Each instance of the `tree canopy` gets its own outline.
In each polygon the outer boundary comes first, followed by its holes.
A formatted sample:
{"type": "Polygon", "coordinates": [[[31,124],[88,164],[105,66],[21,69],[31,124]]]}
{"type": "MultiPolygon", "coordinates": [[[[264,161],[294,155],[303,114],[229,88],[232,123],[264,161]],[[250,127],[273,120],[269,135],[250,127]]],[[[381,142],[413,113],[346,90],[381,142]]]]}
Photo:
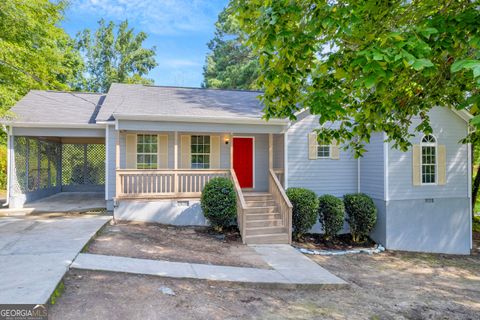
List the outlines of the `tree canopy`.
{"type": "Polygon", "coordinates": [[[258,75],[259,68],[258,59],[252,55],[251,49],[246,45],[242,34],[234,17],[228,7],[219,14],[218,20],[215,25],[216,29],[214,37],[208,44],[210,51],[206,58],[203,75],[204,79],[202,86],[208,88],[250,89],[258,89],[256,82],[258,75]]]}
{"type": "Polygon", "coordinates": [[[4,115],[10,107],[31,89],[66,89],[78,79],[83,64],[80,56],[73,46],[72,40],[62,29],[58,27],[58,23],[62,20],[65,7],[63,1],[53,2],[46,0],[11,0],[7,1],[0,1],[0,116],[4,115]]]}
{"type": "Polygon", "coordinates": [[[157,64],[155,60],[155,47],[148,49],[143,47],[143,43],[147,38],[147,34],[143,32],[135,34],[133,29],[128,27],[128,21],[121,22],[116,31],[116,25],[112,22],[107,23],[100,19],[98,28],[94,33],[88,28],[77,34],[77,47],[85,58],[85,62],[86,68],[83,81],[81,86],[83,90],[97,92],[107,92],[112,82],[153,84],[153,80],[145,77],[157,64]]]}
{"type": "MultiPolygon", "coordinates": [[[[338,1],[294,0],[288,1],[232,0],[231,9],[241,29],[247,36],[249,45],[259,57],[260,68],[259,85],[265,90],[262,99],[265,105],[266,118],[277,117],[295,118],[295,113],[307,107],[312,114],[320,115],[319,139],[329,142],[334,138],[342,142],[347,142],[360,156],[373,131],[384,131],[397,149],[406,150],[410,145],[409,139],[414,132],[408,131],[414,118],[421,119],[414,131],[431,132],[428,111],[435,106],[476,109],[480,103],[479,91],[480,87],[480,16],[479,1],[396,0],[392,1],[354,0],[338,1]],[[324,124],[338,120],[340,126],[337,130],[324,124]]],[[[477,116],[472,123],[480,125],[480,120],[477,116]]]]}

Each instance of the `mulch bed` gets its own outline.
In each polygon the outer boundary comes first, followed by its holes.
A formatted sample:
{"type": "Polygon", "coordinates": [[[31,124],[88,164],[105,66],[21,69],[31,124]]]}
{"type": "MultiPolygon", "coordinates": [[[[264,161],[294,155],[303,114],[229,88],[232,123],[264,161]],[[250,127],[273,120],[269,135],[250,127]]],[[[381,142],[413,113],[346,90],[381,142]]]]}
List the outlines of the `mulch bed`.
{"type": "Polygon", "coordinates": [[[346,250],[362,248],[373,248],[376,243],[369,238],[363,242],[355,243],[353,242],[350,234],[342,234],[333,239],[326,240],[323,234],[307,234],[301,239],[294,241],[294,245],[300,247],[309,249],[328,250],[346,250]]]}

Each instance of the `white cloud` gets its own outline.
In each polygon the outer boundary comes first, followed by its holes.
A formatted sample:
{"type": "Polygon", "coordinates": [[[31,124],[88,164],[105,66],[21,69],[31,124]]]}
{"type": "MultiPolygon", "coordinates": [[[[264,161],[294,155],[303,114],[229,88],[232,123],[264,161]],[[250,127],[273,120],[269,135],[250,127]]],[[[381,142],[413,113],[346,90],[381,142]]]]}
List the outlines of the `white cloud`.
{"type": "Polygon", "coordinates": [[[211,0],[133,0],[72,0],[72,13],[78,12],[96,15],[104,18],[107,20],[122,20],[127,19],[132,22],[141,26],[143,31],[159,35],[170,35],[183,34],[193,32],[204,32],[211,29],[217,17],[219,4],[211,0]]]}
{"type": "Polygon", "coordinates": [[[157,58],[158,62],[160,66],[162,66],[172,68],[192,67],[196,67],[204,65],[202,64],[204,63],[189,59],[167,59],[157,58]]]}

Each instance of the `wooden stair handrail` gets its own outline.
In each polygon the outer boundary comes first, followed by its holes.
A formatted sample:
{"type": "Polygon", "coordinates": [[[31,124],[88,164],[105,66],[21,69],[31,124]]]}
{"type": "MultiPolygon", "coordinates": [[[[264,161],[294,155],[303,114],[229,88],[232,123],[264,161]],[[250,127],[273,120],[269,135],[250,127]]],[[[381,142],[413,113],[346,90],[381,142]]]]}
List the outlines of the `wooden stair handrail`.
{"type": "Polygon", "coordinates": [[[279,190],[280,194],[281,194],[283,199],[286,203],[289,208],[293,208],[293,206],[290,201],[287,195],[286,194],[284,189],[278,179],[273,169],[270,169],[270,175],[271,175],[276,186],[279,190]]]}
{"type": "Polygon", "coordinates": [[[234,184],[235,189],[240,201],[242,209],[244,209],[247,207],[243,194],[242,190],[240,186],[236,175],[234,169],[230,169],[230,172],[232,180],[234,184]]]}

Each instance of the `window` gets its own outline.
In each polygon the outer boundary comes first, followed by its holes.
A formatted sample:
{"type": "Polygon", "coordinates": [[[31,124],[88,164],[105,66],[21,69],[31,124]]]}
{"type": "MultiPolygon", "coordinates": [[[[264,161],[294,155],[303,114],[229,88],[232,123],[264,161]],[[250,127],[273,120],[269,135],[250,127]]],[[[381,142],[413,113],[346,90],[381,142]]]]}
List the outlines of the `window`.
{"type": "Polygon", "coordinates": [[[421,145],[421,166],[422,184],[436,184],[437,160],[437,146],[435,137],[431,135],[427,135],[422,138],[421,145]]]}
{"type": "Polygon", "coordinates": [[[329,158],[330,156],[330,146],[328,145],[318,145],[317,148],[317,157],[320,158],[329,158]]]}
{"type": "Polygon", "coordinates": [[[157,153],[158,143],[157,139],[158,139],[157,135],[147,134],[137,134],[137,169],[157,169],[157,153]]]}
{"type": "Polygon", "coordinates": [[[206,169],[210,168],[210,136],[204,136],[198,135],[191,137],[191,167],[194,169],[206,169]]]}

